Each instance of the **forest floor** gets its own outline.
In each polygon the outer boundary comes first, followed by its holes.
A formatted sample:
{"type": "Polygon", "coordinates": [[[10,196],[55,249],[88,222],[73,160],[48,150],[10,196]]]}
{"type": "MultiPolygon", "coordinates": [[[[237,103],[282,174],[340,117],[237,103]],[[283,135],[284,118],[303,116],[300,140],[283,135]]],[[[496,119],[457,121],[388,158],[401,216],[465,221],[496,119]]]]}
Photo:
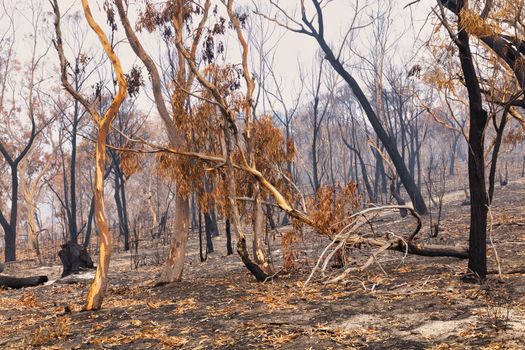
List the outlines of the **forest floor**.
{"type": "MultiPolygon", "coordinates": [[[[312,233],[304,233],[298,247],[306,252],[297,256],[297,270],[265,283],[256,282],[242,265],[237,255],[225,256],[224,236],[214,238],[215,251],[201,264],[198,252],[198,238],[192,234],[183,282],[171,285],[153,286],[161,268],[156,262],[158,253],[154,250],[142,251],[142,265],[131,270],[130,253],[116,253],[112,261],[110,286],[102,310],[95,312],[81,312],[89,281],[78,284],[52,283],[22,290],[0,290],[0,349],[42,348],[53,349],[155,349],[159,348],[208,349],[525,349],[525,274],[515,271],[525,267],[525,182],[522,178],[496,190],[497,194],[491,211],[493,240],[501,262],[502,276],[493,273],[483,285],[464,283],[461,279],[466,269],[466,261],[453,258],[429,258],[389,252],[380,256],[381,268],[376,264],[365,272],[350,275],[343,284],[325,285],[316,280],[305,286],[305,282],[320,252],[328,241],[312,233]]],[[[426,225],[419,235],[419,242],[446,244],[465,244],[468,236],[468,206],[461,206],[463,196],[451,194],[444,208],[442,230],[437,238],[428,238],[428,216],[424,217],[426,225]]],[[[20,263],[9,266],[6,272],[15,275],[47,274],[55,281],[60,275],[60,266],[37,267],[20,263]]],[[[378,219],[376,229],[408,234],[413,224],[402,220],[394,213],[378,219]]],[[[490,270],[496,270],[494,252],[489,249],[490,270]]],[[[280,265],[280,249],[274,252],[276,266],[280,265]]],[[[357,263],[361,263],[367,256],[355,252],[357,263]]],[[[279,237],[273,244],[278,248],[279,237]]]]}

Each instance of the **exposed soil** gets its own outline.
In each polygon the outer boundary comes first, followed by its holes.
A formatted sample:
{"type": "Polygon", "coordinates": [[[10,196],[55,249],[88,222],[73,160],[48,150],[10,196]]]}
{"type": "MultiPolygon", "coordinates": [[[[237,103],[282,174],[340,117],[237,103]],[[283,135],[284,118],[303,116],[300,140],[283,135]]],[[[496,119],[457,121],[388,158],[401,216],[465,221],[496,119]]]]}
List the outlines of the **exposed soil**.
{"type": "MultiPolygon", "coordinates": [[[[225,256],[225,240],[223,236],[214,239],[216,249],[203,264],[199,261],[198,238],[193,234],[183,282],[172,285],[153,287],[160,268],[155,250],[142,251],[143,264],[132,270],[129,253],[116,253],[112,262],[111,284],[102,310],[95,312],[81,312],[89,280],[74,284],[59,283],[60,267],[36,267],[21,263],[8,266],[5,272],[20,275],[49,274],[51,284],[20,290],[0,290],[0,349],[13,349],[39,347],[53,349],[141,349],[164,348],[203,349],[260,349],[271,348],[294,349],[525,349],[525,272],[524,260],[525,252],[525,181],[520,180],[498,190],[492,210],[492,236],[501,261],[502,277],[493,274],[483,285],[465,283],[460,280],[466,269],[466,261],[450,258],[403,257],[402,253],[388,252],[380,256],[380,265],[376,264],[364,273],[349,275],[344,284],[324,285],[317,280],[305,287],[304,283],[322,249],[329,241],[307,232],[297,246],[307,252],[297,256],[297,270],[265,283],[257,283],[243,266],[236,255],[225,256]]],[[[468,234],[468,206],[462,206],[463,196],[450,195],[446,204],[441,232],[437,238],[428,238],[428,216],[424,218],[427,225],[419,235],[420,242],[451,244],[465,244],[468,234]]],[[[379,218],[375,231],[379,234],[384,231],[408,234],[413,224],[410,219],[400,220],[397,213],[379,218]]],[[[498,270],[492,248],[489,252],[491,270],[498,270]]],[[[362,263],[366,255],[353,250],[356,264],[362,263]]],[[[276,266],[280,266],[280,249],[274,252],[276,266]]],[[[278,248],[278,236],[273,246],[278,248]]]]}

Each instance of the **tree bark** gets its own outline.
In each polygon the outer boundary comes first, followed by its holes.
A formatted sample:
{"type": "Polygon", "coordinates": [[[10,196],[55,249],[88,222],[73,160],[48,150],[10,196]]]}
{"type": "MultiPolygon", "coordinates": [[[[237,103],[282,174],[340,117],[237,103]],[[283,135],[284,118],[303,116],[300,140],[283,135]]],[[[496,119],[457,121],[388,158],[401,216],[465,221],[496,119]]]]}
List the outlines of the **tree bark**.
{"type": "Polygon", "coordinates": [[[18,164],[13,162],[10,167],[11,169],[11,209],[9,222],[2,218],[0,222],[4,231],[5,243],[5,262],[9,262],[16,261],[16,247],[17,225],[18,199],[18,164]]]}
{"type": "Polygon", "coordinates": [[[175,198],[175,209],[174,224],[175,230],[172,232],[170,244],[168,251],[168,257],[164,268],[159,279],[159,284],[173,283],[181,280],[183,272],[186,249],[189,231],[189,200],[183,196],[177,191],[175,198]]]}
{"type": "Polygon", "coordinates": [[[89,25],[96,35],[112,65],[117,78],[118,90],[109,107],[102,117],[96,108],[72,87],[68,80],[66,59],[64,54],[60,24],[61,17],[57,0],[53,0],[52,4],[55,16],[54,22],[56,37],[54,43],[60,59],[61,77],[62,84],[69,93],[87,109],[96,124],[98,129],[95,150],[95,178],[94,182],[95,222],[100,235],[99,261],[96,273],[89,290],[86,303],[85,310],[95,310],[101,307],[107,289],[109,268],[112,244],[104,206],[104,186],[105,164],[107,156],[106,151],[107,136],[113,121],[126,95],[127,89],[127,84],[120,61],[103,30],[96,22],[93,17],[87,0],[82,0],[84,15],[89,25]]]}
{"type": "MultiPolygon", "coordinates": [[[[148,71],[152,84],[152,90],[156,106],[160,116],[166,128],[168,137],[172,147],[178,148],[184,145],[184,137],[176,128],[174,123],[166,106],[163,93],[160,75],[155,62],[146,52],[132,28],[123,5],[122,0],[115,0],[116,7],[130,45],[135,53],[143,63],[148,71]]],[[[175,212],[175,230],[172,234],[172,239],[165,268],[159,281],[161,283],[173,282],[180,279],[182,275],[187,238],[189,226],[189,218],[184,218],[181,216],[190,214],[189,201],[181,197],[177,193],[175,212]],[[175,252],[176,249],[185,249],[181,252],[175,252]],[[174,271],[167,271],[170,267],[174,271]],[[173,264],[183,264],[181,266],[173,264]]],[[[200,32],[196,35],[200,38],[200,32]]]]}
{"type": "Polygon", "coordinates": [[[214,252],[213,241],[212,239],[215,231],[213,223],[212,218],[209,213],[204,213],[205,224],[206,242],[206,249],[207,253],[209,253],[214,252]]]}
{"type": "Polygon", "coordinates": [[[495,179],[496,175],[497,163],[499,152],[503,138],[503,134],[507,121],[508,107],[506,107],[503,112],[502,118],[501,122],[499,126],[496,125],[496,122],[494,122],[496,129],[496,136],[492,153],[491,163],[489,173],[489,187],[488,191],[489,199],[489,203],[492,203],[494,193],[495,185],[495,179]]]}
{"type": "Polygon", "coordinates": [[[229,218],[225,220],[225,228],[227,241],[226,243],[227,251],[227,255],[232,255],[233,253],[232,243],[231,234],[231,227],[230,220],[229,218]]]}
{"type": "Polygon", "coordinates": [[[361,171],[366,190],[368,194],[371,203],[376,203],[377,201],[377,197],[372,186],[368,177],[368,174],[365,163],[360,153],[360,151],[348,143],[348,141],[344,138],[342,138],[343,141],[347,148],[353,152],[358,160],[361,168],[361,171]]]}
{"type": "Polygon", "coordinates": [[[260,198],[260,187],[257,183],[254,187],[255,187],[255,199],[253,207],[254,212],[253,231],[253,254],[255,263],[259,265],[269,275],[273,274],[271,267],[269,263],[268,255],[265,251],[263,241],[263,237],[265,229],[265,215],[262,206],[260,198]]]}
{"type": "Polygon", "coordinates": [[[104,195],[104,172],[106,157],[106,140],[109,127],[109,123],[99,128],[95,153],[95,161],[96,165],[95,178],[95,191],[94,198],[95,208],[94,213],[96,226],[99,232],[100,243],[98,265],[95,277],[90,287],[87,298],[86,310],[95,310],[101,307],[107,288],[109,272],[109,268],[112,245],[112,238],[109,229],[105,212],[104,195]]]}
{"type": "MultiPolygon", "coordinates": [[[[488,202],[485,179],[484,134],[488,119],[487,113],[483,108],[481,92],[480,86],[473,60],[473,57],[470,49],[469,36],[465,30],[459,28],[458,37],[458,41],[459,55],[468,93],[469,101],[469,117],[470,121],[469,136],[468,170],[471,204],[470,232],[469,233],[469,256],[468,269],[480,279],[485,279],[487,272],[486,247],[486,232],[487,224],[488,202]]],[[[459,11],[458,16],[458,22],[461,23],[461,14],[459,11]]]]}

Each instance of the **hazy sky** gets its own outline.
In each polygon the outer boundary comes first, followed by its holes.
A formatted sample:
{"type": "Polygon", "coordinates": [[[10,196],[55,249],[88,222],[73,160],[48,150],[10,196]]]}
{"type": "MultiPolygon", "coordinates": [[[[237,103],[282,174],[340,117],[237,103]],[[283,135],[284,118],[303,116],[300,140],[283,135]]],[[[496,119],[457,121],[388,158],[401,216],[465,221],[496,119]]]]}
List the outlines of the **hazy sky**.
{"type": "MultiPolygon", "coordinates": [[[[360,12],[354,25],[366,27],[355,32],[355,37],[348,41],[356,51],[366,56],[366,51],[373,46],[371,31],[372,27],[366,25],[372,22],[372,17],[385,11],[390,1],[381,1],[333,0],[325,7],[325,28],[327,41],[335,47],[339,47],[357,8],[360,12]]],[[[268,46],[272,46],[271,42],[281,38],[275,49],[274,69],[282,79],[282,87],[290,99],[300,88],[301,82],[298,66],[300,65],[304,74],[311,74],[319,47],[313,38],[281,29],[276,29],[268,46]]],[[[430,12],[430,7],[435,1],[424,0],[407,8],[402,8],[412,1],[404,0],[402,1],[392,1],[393,10],[388,19],[389,20],[390,43],[399,42],[394,56],[401,61],[406,61],[422,43],[418,37],[425,40],[431,26],[424,25],[430,12]]],[[[65,22],[63,27],[66,42],[73,37],[69,31],[87,31],[86,50],[90,47],[99,47],[94,35],[89,29],[81,13],[80,1],[68,0],[60,0],[61,13],[73,14],[77,11],[81,16],[79,21],[81,28],[67,27],[65,22]]],[[[30,26],[31,14],[27,7],[18,3],[19,11],[15,13],[19,59],[23,60],[28,56],[30,40],[26,37],[30,26]]],[[[273,17],[277,11],[269,5],[268,0],[237,0],[238,6],[253,9],[255,3],[261,11],[273,17]]],[[[126,42],[118,44],[117,50],[126,70],[138,61],[126,42]]],[[[299,0],[279,0],[279,4],[291,16],[298,19],[299,0]]],[[[235,63],[239,62],[239,50],[234,40],[227,39],[227,61],[235,63]]],[[[154,36],[145,35],[142,39],[149,52],[154,56],[158,56],[159,43],[154,36]]],[[[105,15],[101,11],[103,0],[91,0],[90,4],[96,18],[101,25],[105,25],[105,15]]],[[[42,7],[48,20],[47,25],[51,26],[50,6],[47,1],[33,0],[35,5],[42,7]]],[[[50,33],[47,33],[39,44],[41,51],[49,45],[50,33]]],[[[50,62],[56,64],[56,52],[52,48],[48,54],[50,62]]],[[[141,0],[129,1],[131,10],[143,4],[141,0]]],[[[352,63],[356,63],[356,55],[349,53],[344,57],[352,63]]],[[[257,64],[256,53],[252,51],[252,63],[257,64]]],[[[135,11],[130,11],[131,21],[135,21],[135,11]]],[[[249,13],[258,22],[257,14],[249,13]]],[[[313,13],[312,8],[308,6],[309,13],[313,13]]],[[[304,1],[309,6],[309,0],[304,1]]],[[[265,20],[265,26],[270,25],[265,20]]],[[[255,34],[248,32],[248,36],[255,34]]]]}

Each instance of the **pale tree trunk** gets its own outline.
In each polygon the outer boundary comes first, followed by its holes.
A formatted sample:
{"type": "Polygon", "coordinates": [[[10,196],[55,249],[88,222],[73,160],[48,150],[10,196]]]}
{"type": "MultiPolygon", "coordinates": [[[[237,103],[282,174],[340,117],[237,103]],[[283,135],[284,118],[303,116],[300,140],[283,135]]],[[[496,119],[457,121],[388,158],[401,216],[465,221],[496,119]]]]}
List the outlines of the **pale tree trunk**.
{"type": "MultiPolygon", "coordinates": [[[[184,135],[178,131],[168,111],[162,90],[161,78],[156,64],[143,47],[133,29],[127,17],[125,9],[122,0],[115,0],[116,7],[130,45],[135,53],[143,63],[148,71],[152,84],[152,88],[156,106],[160,116],[166,128],[169,140],[173,148],[181,148],[185,145],[184,135]]],[[[181,197],[176,198],[175,214],[176,222],[169,249],[168,259],[164,270],[159,281],[161,283],[169,283],[180,279],[182,275],[189,223],[189,201],[181,197]],[[170,276],[176,279],[167,280],[170,276]],[[175,253],[176,249],[183,250],[175,253]],[[188,218],[182,218],[185,214],[188,218]],[[178,223],[184,224],[185,226],[176,224],[178,223]],[[173,269],[169,273],[167,269],[173,269]]],[[[179,68],[182,68],[178,75],[180,77],[184,77],[184,60],[179,54],[179,68]]],[[[186,80],[177,82],[182,86],[191,86],[194,77],[189,76],[186,80]]],[[[195,43],[198,43],[201,37],[200,29],[194,37],[195,43]]],[[[182,16],[175,16],[174,22],[180,21],[182,16]]],[[[206,4],[208,10],[210,5],[206,4]]]]}
{"type": "Polygon", "coordinates": [[[254,261],[268,274],[272,274],[272,269],[269,262],[268,256],[264,248],[263,239],[264,232],[265,228],[265,214],[262,207],[260,192],[260,186],[257,182],[254,186],[256,191],[254,201],[254,212],[253,235],[253,249],[254,261]]]}
{"type": "Polygon", "coordinates": [[[105,213],[104,196],[104,175],[106,156],[106,139],[109,127],[109,124],[100,127],[98,134],[95,155],[95,159],[96,163],[94,191],[95,214],[95,223],[98,230],[100,243],[98,264],[95,277],[90,287],[87,299],[86,310],[100,309],[107,288],[109,268],[112,244],[112,238],[109,229],[105,213]]]}
{"type": "Polygon", "coordinates": [[[100,243],[98,264],[96,274],[88,293],[85,310],[95,310],[101,307],[107,289],[109,268],[111,252],[111,239],[104,206],[104,186],[106,154],[106,140],[113,121],[126,95],[127,89],[127,83],[118,57],[115,53],[107,37],[100,26],[94,20],[87,0],[82,0],[82,5],[87,22],[98,38],[107,56],[111,62],[117,78],[118,90],[111,104],[102,117],[92,104],[74,89],[68,80],[66,59],[64,54],[60,21],[61,17],[57,0],[53,0],[52,4],[55,16],[55,27],[56,39],[54,43],[60,59],[61,77],[62,84],[71,95],[85,107],[95,122],[98,129],[95,153],[95,161],[96,165],[94,187],[95,187],[94,204],[95,223],[99,232],[100,243]]]}
{"type": "Polygon", "coordinates": [[[41,253],[40,251],[38,238],[39,228],[36,222],[35,216],[36,214],[36,203],[33,201],[27,203],[28,211],[28,215],[27,217],[29,229],[28,232],[28,238],[30,246],[34,253],[39,263],[42,263],[41,253]]]}
{"type": "Polygon", "coordinates": [[[175,211],[174,226],[176,229],[172,233],[170,244],[168,252],[168,257],[164,268],[161,274],[159,281],[160,284],[176,282],[181,280],[183,272],[185,256],[189,230],[189,200],[177,192],[175,199],[175,211]]]}
{"type": "Polygon", "coordinates": [[[157,215],[154,204],[153,203],[153,197],[152,186],[153,176],[150,176],[149,180],[147,196],[148,203],[148,207],[150,212],[152,221],[151,230],[151,234],[152,238],[158,237],[158,235],[154,231],[157,227],[157,215]]]}
{"type": "Polygon", "coordinates": [[[20,172],[23,176],[22,180],[20,183],[20,190],[26,204],[28,228],[28,238],[30,247],[33,251],[39,263],[41,263],[41,254],[38,239],[38,234],[40,230],[36,220],[37,210],[36,200],[38,195],[40,182],[43,176],[48,169],[51,163],[51,157],[49,157],[43,167],[39,172],[33,182],[30,182],[27,173],[27,159],[20,163],[20,172]]]}

